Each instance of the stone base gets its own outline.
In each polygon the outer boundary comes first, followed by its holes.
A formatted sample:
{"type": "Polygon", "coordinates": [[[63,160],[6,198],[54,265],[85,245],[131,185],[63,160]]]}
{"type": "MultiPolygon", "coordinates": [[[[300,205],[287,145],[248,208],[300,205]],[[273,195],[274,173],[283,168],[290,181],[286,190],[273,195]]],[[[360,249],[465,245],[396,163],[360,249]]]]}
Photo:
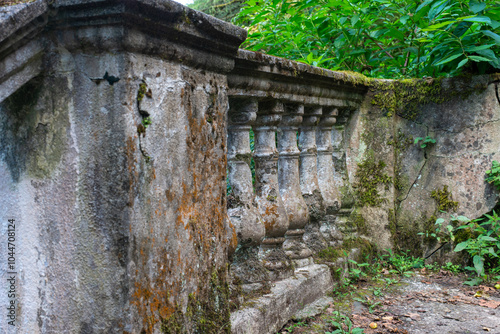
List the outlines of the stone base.
{"type": "Polygon", "coordinates": [[[315,302],[333,289],[333,284],[329,269],[326,265],[313,264],[296,270],[293,277],[273,283],[271,289],[271,293],[263,296],[253,301],[251,306],[235,312],[231,314],[232,334],[258,334],[275,333],[301,310],[305,308],[310,304],[315,302]]]}

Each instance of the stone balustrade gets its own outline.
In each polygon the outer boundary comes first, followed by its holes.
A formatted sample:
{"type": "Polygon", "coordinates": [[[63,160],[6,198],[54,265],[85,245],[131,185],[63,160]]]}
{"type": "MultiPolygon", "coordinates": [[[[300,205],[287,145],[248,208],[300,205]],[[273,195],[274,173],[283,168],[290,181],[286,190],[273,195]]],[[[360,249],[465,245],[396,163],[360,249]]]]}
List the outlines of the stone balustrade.
{"type": "Polygon", "coordinates": [[[363,87],[335,85],[339,79],[334,76],[334,72],[318,70],[309,66],[266,55],[239,50],[235,68],[228,76],[230,103],[228,137],[229,184],[232,190],[228,213],[237,231],[239,244],[232,267],[233,274],[248,284],[262,283],[263,279],[275,280],[290,277],[293,273],[292,269],[312,265],[312,253],[329,245],[324,236],[332,229],[330,225],[321,233],[321,226],[333,221],[341,205],[340,192],[335,183],[336,173],[332,155],[334,151],[332,141],[333,129],[339,109],[353,111],[359,104],[364,91],[363,87]],[[265,237],[249,245],[249,234],[261,236],[264,225],[265,237]],[[255,183],[252,188],[250,167],[252,159],[255,163],[255,183]],[[250,131],[254,133],[255,151],[250,150],[250,131]],[[261,275],[264,267],[266,274],[261,275]]]}
{"type": "MultiPolygon", "coordinates": [[[[285,59],[239,49],[247,31],[169,0],[39,0],[0,9],[0,223],[0,247],[7,250],[8,221],[16,222],[15,261],[16,297],[0,294],[0,309],[15,305],[15,326],[0,321],[1,333],[230,333],[275,333],[303,307],[323,297],[333,286],[329,267],[312,260],[325,247],[354,248],[341,240],[349,232],[349,241],[366,242],[383,249],[411,242],[415,250],[426,251],[416,238],[422,221],[438,213],[431,193],[447,185],[465,216],[478,217],[494,208],[499,198],[491,185],[484,182],[484,173],[498,157],[500,106],[498,102],[498,75],[415,82],[443,92],[446,102],[414,107],[411,120],[406,110],[388,113],[375,96],[393,96],[391,89],[417,88],[404,82],[372,81],[373,85],[356,74],[324,70],[285,59]],[[389,183],[372,185],[379,206],[360,203],[358,170],[374,165],[389,183]],[[437,144],[423,150],[410,139],[433,134],[437,144]]],[[[1,252],[0,263],[8,264],[7,252],[1,252]]],[[[0,268],[0,280],[7,281],[7,270],[0,268]]]]}
{"type": "MultiPolygon", "coordinates": [[[[228,286],[242,285],[242,293],[266,293],[271,308],[246,308],[233,313],[231,320],[233,333],[276,332],[295,311],[325,295],[333,282],[327,266],[314,264],[313,253],[326,246],[341,204],[337,172],[334,166],[336,150],[333,135],[337,116],[347,115],[359,107],[367,90],[350,74],[328,71],[307,65],[238,48],[247,34],[244,30],[167,0],[41,0],[12,7],[0,16],[0,158],[0,219],[14,218],[20,221],[18,263],[20,276],[17,306],[20,311],[17,326],[4,332],[57,332],[158,333],[167,328],[180,328],[180,333],[230,331],[228,286]],[[226,175],[230,191],[226,204],[226,175]]],[[[0,295],[0,307],[10,303],[6,295],[0,295]]]]}

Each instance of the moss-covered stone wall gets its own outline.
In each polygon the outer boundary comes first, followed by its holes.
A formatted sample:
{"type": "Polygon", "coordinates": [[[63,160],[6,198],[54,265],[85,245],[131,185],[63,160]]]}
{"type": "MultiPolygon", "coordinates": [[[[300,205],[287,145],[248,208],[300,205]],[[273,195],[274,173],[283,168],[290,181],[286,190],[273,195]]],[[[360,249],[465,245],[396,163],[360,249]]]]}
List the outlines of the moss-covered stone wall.
{"type": "Polygon", "coordinates": [[[497,75],[473,77],[390,81],[364,80],[370,88],[362,107],[350,117],[345,130],[349,181],[354,188],[356,212],[365,218],[367,235],[381,249],[386,248],[407,249],[420,256],[430,254],[436,243],[417,234],[433,228],[436,218],[449,218],[452,213],[475,218],[493,209],[498,200],[498,193],[484,179],[492,161],[499,159],[500,127],[500,102],[497,97],[497,75]]]}

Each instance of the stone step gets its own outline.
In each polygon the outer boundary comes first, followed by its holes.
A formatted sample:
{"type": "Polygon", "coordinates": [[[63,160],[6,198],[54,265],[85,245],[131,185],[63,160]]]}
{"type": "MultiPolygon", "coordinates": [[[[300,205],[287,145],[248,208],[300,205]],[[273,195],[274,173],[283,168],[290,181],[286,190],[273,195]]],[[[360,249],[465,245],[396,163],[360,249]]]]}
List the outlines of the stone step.
{"type": "Polygon", "coordinates": [[[271,289],[271,293],[262,296],[251,303],[252,305],[231,314],[232,334],[260,334],[275,333],[285,325],[289,319],[293,318],[300,311],[307,308],[310,304],[314,303],[322,298],[333,289],[333,283],[329,268],[325,265],[315,264],[296,269],[293,277],[273,283],[271,289]]]}

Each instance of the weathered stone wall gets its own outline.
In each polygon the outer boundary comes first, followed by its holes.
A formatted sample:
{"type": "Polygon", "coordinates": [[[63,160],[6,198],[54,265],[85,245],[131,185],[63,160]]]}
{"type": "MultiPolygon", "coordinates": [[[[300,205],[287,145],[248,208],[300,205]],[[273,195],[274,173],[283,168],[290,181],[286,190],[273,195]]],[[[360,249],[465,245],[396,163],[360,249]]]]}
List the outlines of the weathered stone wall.
{"type": "MultiPolygon", "coordinates": [[[[354,73],[328,71],[284,59],[238,49],[246,31],[169,1],[139,0],[63,0],[52,2],[40,1],[14,6],[0,13],[0,247],[7,250],[8,218],[16,221],[15,275],[7,273],[8,251],[0,252],[0,280],[16,275],[16,326],[8,325],[2,312],[0,331],[8,333],[220,333],[274,333],[302,307],[324,295],[334,284],[328,267],[346,266],[344,250],[351,256],[366,255],[378,249],[410,249],[418,255],[428,255],[436,248],[432,241],[417,235],[432,226],[436,218],[457,214],[475,218],[495,208],[499,194],[484,181],[484,174],[500,153],[500,106],[497,75],[437,80],[370,80],[354,73]],[[424,148],[413,143],[415,137],[432,137],[437,142],[424,148]],[[253,130],[255,147],[252,151],[249,131],[253,130]],[[228,184],[231,189],[228,206],[226,197],[228,184]],[[254,181],[250,167],[255,166],[254,181]]],[[[4,311],[12,299],[3,289],[0,295],[0,308],[4,311]]]]}
{"type": "MultiPolygon", "coordinates": [[[[245,35],[244,31],[172,2],[121,2],[88,2],[74,7],[70,1],[52,4],[52,15],[42,32],[19,42],[17,26],[2,42],[3,51],[7,56],[0,77],[17,89],[7,95],[0,106],[0,192],[1,246],[7,249],[7,218],[16,219],[16,326],[8,325],[2,310],[1,333],[165,333],[230,331],[227,281],[227,255],[235,246],[235,235],[227,217],[225,198],[226,186],[226,117],[228,106],[226,73],[235,63],[228,55],[235,52],[245,35]],[[38,69],[19,79],[14,59],[22,69],[37,63],[38,69]]],[[[0,255],[2,282],[6,281],[7,250],[0,255]]],[[[4,311],[11,301],[2,288],[0,304],[4,311]]],[[[30,5],[47,8],[42,1],[30,5]]]]}
{"type": "Polygon", "coordinates": [[[498,136],[500,132],[500,102],[498,98],[496,75],[484,76],[455,78],[435,80],[379,81],[371,82],[371,87],[361,108],[353,114],[344,130],[348,184],[354,188],[347,196],[354,195],[357,200],[355,209],[348,219],[359,227],[381,249],[389,248],[408,249],[421,256],[426,256],[435,250],[435,241],[417,235],[431,229],[439,216],[449,220],[451,215],[465,215],[473,220],[492,210],[498,202],[498,193],[493,186],[485,182],[485,171],[491,168],[491,161],[499,159],[500,143],[498,136]],[[358,177],[369,170],[372,177],[372,183],[378,194],[370,192],[370,187],[362,187],[358,177]],[[437,142],[421,149],[422,141],[414,145],[414,139],[429,136],[437,142]],[[431,196],[433,191],[441,194],[440,202],[431,196]],[[439,205],[448,203],[448,207],[439,209],[439,205]],[[455,200],[458,206],[452,207],[455,200]]]}

